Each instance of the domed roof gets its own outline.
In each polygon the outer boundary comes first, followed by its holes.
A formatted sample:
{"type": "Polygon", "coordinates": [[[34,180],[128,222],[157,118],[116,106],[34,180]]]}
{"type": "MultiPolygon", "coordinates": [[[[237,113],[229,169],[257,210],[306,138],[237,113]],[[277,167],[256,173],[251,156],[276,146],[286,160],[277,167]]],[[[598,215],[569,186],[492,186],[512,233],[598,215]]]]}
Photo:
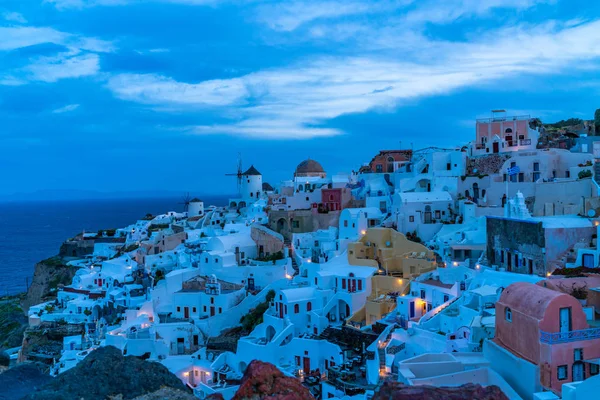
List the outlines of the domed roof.
{"type": "Polygon", "coordinates": [[[326,173],[321,165],[321,164],[314,160],[308,159],[303,161],[297,166],[296,171],[296,175],[307,174],[313,174],[326,173]]]}

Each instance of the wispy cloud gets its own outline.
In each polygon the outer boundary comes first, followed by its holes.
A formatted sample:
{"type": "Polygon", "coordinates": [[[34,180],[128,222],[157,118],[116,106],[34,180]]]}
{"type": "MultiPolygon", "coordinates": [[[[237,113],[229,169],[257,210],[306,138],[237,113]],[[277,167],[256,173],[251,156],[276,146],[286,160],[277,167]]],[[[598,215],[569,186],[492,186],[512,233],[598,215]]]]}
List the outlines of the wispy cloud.
{"type": "Polygon", "coordinates": [[[77,78],[94,75],[99,72],[99,58],[97,54],[90,53],[88,54],[78,54],[62,53],[54,57],[42,57],[38,59],[33,63],[24,68],[30,80],[48,82],[55,82],[61,79],[70,78],[77,78]]]}
{"type": "Polygon", "coordinates": [[[109,81],[109,88],[120,98],[161,107],[206,106],[223,107],[224,118],[231,118],[231,122],[195,127],[192,131],[199,134],[223,133],[274,138],[305,138],[341,134],[338,130],[327,127],[327,122],[342,115],[365,112],[377,108],[389,108],[411,99],[449,93],[455,90],[520,74],[558,73],[586,60],[596,63],[600,57],[600,20],[577,25],[553,23],[534,26],[513,27],[491,32],[474,42],[428,41],[422,38],[424,45],[435,54],[435,58],[419,56],[419,52],[403,53],[402,60],[390,53],[357,57],[327,57],[278,69],[266,70],[227,80],[208,81],[190,84],[155,75],[119,75],[109,81]]]}
{"type": "MultiPolygon", "coordinates": [[[[80,9],[99,6],[119,6],[147,2],[151,2],[152,0],[44,0],[44,3],[51,4],[60,10],[73,9],[80,9]]],[[[155,2],[173,3],[193,5],[215,5],[220,3],[218,2],[224,2],[224,0],[153,0],[155,2]]]]}
{"type": "Polygon", "coordinates": [[[80,107],[80,105],[78,104],[70,104],[63,107],[56,109],[53,110],[52,113],[57,114],[61,114],[70,112],[74,111],[80,107]]]}
{"type": "Polygon", "coordinates": [[[27,21],[22,14],[21,14],[17,12],[12,12],[6,11],[1,14],[3,19],[10,22],[25,23],[27,23],[27,21]]]}

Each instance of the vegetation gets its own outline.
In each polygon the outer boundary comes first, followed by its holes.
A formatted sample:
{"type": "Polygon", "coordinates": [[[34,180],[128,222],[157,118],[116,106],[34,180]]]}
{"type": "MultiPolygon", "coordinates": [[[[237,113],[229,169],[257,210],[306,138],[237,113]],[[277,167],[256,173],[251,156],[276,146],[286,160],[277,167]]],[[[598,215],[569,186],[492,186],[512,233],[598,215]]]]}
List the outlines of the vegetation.
{"type": "Polygon", "coordinates": [[[136,250],[139,248],[139,244],[135,243],[133,243],[127,246],[122,250],[124,253],[128,253],[136,250]]]}
{"type": "Polygon", "coordinates": [[[415,230],[414,232],[407,232],[406,237],[409,240],[414,242],[421,243],[422,241],[415,230]]]}
{"type": "Polygon", "coordinates": [[[61,256],[54,256],[49,258],[42,261],[40,262],[43,264],[53,267],[62,267],[66,266],[61,256]]]}
{"type": "Polygon", "coordinates": [[[554,128],[559,129],[570,126],[578,125],[583,123],[583,120],[579,118],[570,118],[566,120],[561,120],[555,123],[547,124],[545,124],[545,127],[550,128],[554,128]]]}
{"type": "Polygon", "coordinates": [[[141,219],[144,220],[149,221],[155,218],[154,217],[152,214],[148,213],[141,219]]]}
{"type": "Polygon", "coordinates": [[[105,230],[99,230],[98,232],[98,236],[114,237],[116,233],[116,229],[107,229],[105,230]]]}
{"type": "Polygon", "coordinates": [[[552,272],[552,275],[557,276],[563,276],[566,278],[582,277],[587,276],[584,274],[596,274],[600,273],[600,271],[596,268],[592,268],[580,266],[575,268],[563,268],[557,269],[552,272]]]}
{"type": "Polygon", "coordinates": [[[284,257],[283,252],[281,251],[278,252],[274,253],[267,256],[260,257],[256,258],[257,261],[266,262],[272,261],[274,265],[277,260],[282,260],[284,257]]]}
{"type": "Polygon", "coordinates": [[[271,289],[266,296],[266,300],[258,305],[247,314],[243,316],[240,320],[243,330],[248,333],[252,332],[256,326],[263,322],[263,315],[269,307],[270,302],[275,298],[275,292],[271,289]]]}
{"type": "Polygon", "coordinates": [[[583,170],[578,173],[578,178],[581,179],[592,177],[592,175],[593,175],[591,171],[586,169],[587,170],[583,170]]]}

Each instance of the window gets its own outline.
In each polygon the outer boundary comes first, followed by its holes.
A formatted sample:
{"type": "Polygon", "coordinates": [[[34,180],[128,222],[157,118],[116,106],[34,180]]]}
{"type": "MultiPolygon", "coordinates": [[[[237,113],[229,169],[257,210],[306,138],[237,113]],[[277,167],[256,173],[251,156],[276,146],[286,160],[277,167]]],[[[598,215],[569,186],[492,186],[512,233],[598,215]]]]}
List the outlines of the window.
{"type": "Polygon", "coordinates": [[[297,314],[299,313],[299,304],[295,304],[294,307],[294,313],[297,314]]]}
{"type": "Polygon", "coordinates": [[[409,222],[414,222],[414,216],[409,216],[409,222]]]}
{"type": "Polygon", "coordinates": [[[214,297],[211,297],[210,302],[212,304],[214,304],[214,297]]]}
{"type": "Polygon", "coordinates": [[[524,173],[520,172],[518,175],[518,181],[520,182],[524,182],[524,173]]]}
{"type": "Polygon", "coordinates": [[[579,361],[583,361],[583,349],[579,348],[578,349],[574,349],[574,360],[575,362],[579,361]]]}
{"type": "Polygon", "coordinates": [[[346,227],[347,229],[348,225],[348,221],[346,220],[344,220],[344,227],[346,227]]]}
{"type": "Polygon", "coordinates": [[[567,365],[562,365],[557,367],[557,376],[558,380],[565,380],[568,378],[567,365]]]}
{"type": "Polygon", "coordinates": [[[342,289],[346,289],[346,279],[342,279],[342,289]]]}
{"type": "Polygon", "coordinates": [[[420,293],[420,297],[421,299],[425,299],[426,297],[426,292],[425,290],[421,290],[420,293]]]}
{"type": "Polygon", "coordinates": [[[441,217],[441,212],[438,210],[436,210],[435,213],[435,217],[436,219],[440,219],[441,217]]]}
{"type": "Polygon", "coordinates": [[[219,307],[219,313],[222,313],[222,309],[223,308],[219,307]]]}
{"type": "Polygon", "coordinates": [[[178,305],[177,307],[177,312],[180,312],[181,310],[181,309],[178,305]]]}
{"type": "Polygon", "coordinates": [[[383,166],[381,164],[377,164],[376,167],[376,172],[381,173],[383,170],[383,166]]]}
{"type": "Polygon", "coordinates": [[[307,302],[307,307],[306,305],[307,312],[310,312],[312,309],[312,304],[309,300],[309,302],[307,302]]]}
{"type": "Polygon", "coordinates": [[[570,178],[570,171],[566,170],[568,171],[565,171],[565,176],[566,178],[570,178]]]}
{"type": "Polygon", "coordinates": [[[192,310],[193,313],[196,313],[197,312],[197,308],[195,307],[193,307],[192,310]]]}
{"type": "Polygon", "coordinates": [[[540,170],[540,166],[539,162],[534,162],[533,165],[533,171],[535,172],[539,172],[540,170]]]}
{"type": "Polygon", "coordinates": [[[300,226],[299,221],[294,220],[293,222],[292,220],[292,227],[295,228],[299,228],[300,226]]]}
{"type": "Polygon", "coordinates": [[[362,289],[362,280],[357,280],[358,290],[361,291],[362,289]]]}
{"type": "Polygon", "coordinates": [[[445,294],[443,297],[443,302],[445,303],[449,301],[449,295],[445,294]]]}
{"type": "Polygon", "coordinates": [[[505,320],[509,322],[512,322],[512,310],[508,307],[506,307],[505,310],[505,320]]]}
{"type": "Polygon", "coordinates": [[[507,180],[507,174],[503,174],[503,182],[506,182],[507,180]]]}
{"type": "Polygon", "coordinates": [[[203,306],[203,311],[206,312],[207,311],[207,307],[205,306],[203,306]]]}
{"type": "Polygon", "coordinates": [[[447,170],[451,170],[451,163],[447,163],[447,170]]]}
{"type": "Polygon", "coordinates": [[[600,371],[599,370],[600,366],[597,364],[590,364],[590,374],[591,376],[598,375],[600,371]]]}
{"type": "Polygon", "coordinates": [[[309,201],[309,197],[304,198],[307,200],[305,201],[309,201]]]}

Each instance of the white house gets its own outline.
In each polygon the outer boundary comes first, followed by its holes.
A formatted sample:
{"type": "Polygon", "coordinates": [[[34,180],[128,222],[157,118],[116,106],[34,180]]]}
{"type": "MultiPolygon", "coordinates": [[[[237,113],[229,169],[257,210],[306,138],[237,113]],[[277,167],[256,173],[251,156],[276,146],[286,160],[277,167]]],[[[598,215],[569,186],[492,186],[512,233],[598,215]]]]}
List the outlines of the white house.
{"type": "Polygon", "coordinates": [[[393,215],[395,218],[397,230],[402,233],[416,232],[419,237],[424,241],[430,240],[442,227],[444,222],[450,222],[454,216],[452,196],[447,192],[398,192],[393,195],[393,215]]]}
{"type": "Polygon", "coordinates": [[[369,228],[377,226],[380,224],[384,217],[384,216],[379,208],[370,207],[372,208],[347,208],[342,211],[340,215],[339,226],[339,237],[341,240],[346,239],[358,239],[369,228]]]}

